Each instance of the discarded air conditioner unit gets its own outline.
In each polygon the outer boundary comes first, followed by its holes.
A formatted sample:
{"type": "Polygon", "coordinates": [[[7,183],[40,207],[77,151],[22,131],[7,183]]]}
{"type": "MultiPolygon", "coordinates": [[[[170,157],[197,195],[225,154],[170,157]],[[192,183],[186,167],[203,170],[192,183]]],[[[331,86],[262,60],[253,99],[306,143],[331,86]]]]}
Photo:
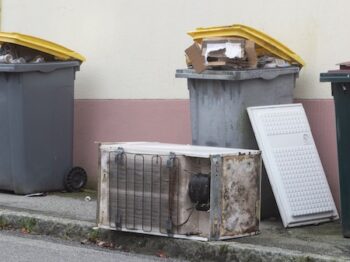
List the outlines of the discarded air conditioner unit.
{"type": "Polygon", "coordinates": [[[99,228],[181,238],[204,240],[220,240],[256,234],[259,230],[260,210],[261,151],[170,144],[139,142],[128,143],[100,144],[100,163],[99,188],[97,218],[99,228]]]}

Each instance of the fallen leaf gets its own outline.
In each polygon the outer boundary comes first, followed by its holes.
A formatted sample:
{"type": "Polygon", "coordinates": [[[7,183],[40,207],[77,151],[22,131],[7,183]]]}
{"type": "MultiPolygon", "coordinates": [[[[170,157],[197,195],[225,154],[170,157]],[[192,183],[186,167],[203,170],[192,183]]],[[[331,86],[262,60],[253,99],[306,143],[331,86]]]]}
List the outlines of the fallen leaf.
{"type": "Polygon", "coordinates": [[[88,239],[85,239],[81,241],[81,245],[82,243],[83,245],[88,243],[88,239]]]}
{"type": "Polygon", "coordinates": [[[26,228],[21,228],[21,233],[26,234],[30,233],[29,232],[26,228]]]}
{"type": "Polygon", "coordinates": [[[164,251],[159,251],[156,253],[156,257],[157,256],[161,258],[167,258],[167,256],[164,251]]]}
{"type": "Polygon", "coordinates": [[[97,244],[99,247],[105,247],[107,243],[103,241],[98,241],[97,244]]]}

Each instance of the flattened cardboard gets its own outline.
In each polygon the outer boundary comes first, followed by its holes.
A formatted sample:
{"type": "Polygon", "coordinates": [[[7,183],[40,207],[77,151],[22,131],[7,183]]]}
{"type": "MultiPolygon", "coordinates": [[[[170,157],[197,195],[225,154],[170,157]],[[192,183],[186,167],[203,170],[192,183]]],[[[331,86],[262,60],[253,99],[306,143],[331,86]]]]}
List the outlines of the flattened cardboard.
{"type": "Polygon", "coordinates": [[[205,62],[205,58],[202,54],[201,49],[198,44],[195,43],[185,50],[185,52],[191,62],[192,65],[194,69],[197,73],[200,73],[206,70],[205,62]]]}
{"type": "Polygon", "coordinates": [[[248,62],[249,68],[256,68],[257,66],[257,56],[255,47],[255,43],[253,41],[247,40],[245,42],[245,47],[246,55],[248,59],[248,62]]]}
{"type": "Polygon", "coordinates": [[[258,60],[254,42],[246,39],[230,37],[219,37],[215,38],[210,38],[204,39],[201,47],[199,44],[195,43],[185,50],[187,56],[186,63],[191,65],[197,73],[201,73],[208,68],[208,66],[216,67],[220,67],[220,66],[234,69],[245,68],[257,68],[258,60]],[[244,51],[244,57],[235,59],[227,57],[225,43],[230,43],[241,44],[241,46],[244,51]],[[207,54],[208,48],[207,50],[208,45],[212,45],[214,44],[223,45],[223,48],[211,51],[207,54]]]}

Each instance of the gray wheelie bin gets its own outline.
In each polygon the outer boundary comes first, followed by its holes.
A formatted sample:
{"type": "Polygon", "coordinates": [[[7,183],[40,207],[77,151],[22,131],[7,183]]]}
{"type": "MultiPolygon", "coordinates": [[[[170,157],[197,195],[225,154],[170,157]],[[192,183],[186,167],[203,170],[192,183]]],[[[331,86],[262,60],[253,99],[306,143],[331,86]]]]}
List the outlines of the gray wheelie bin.
{"type": "Polygon", "coordinates": [[[64,189],[66,176],[72,168],[73,126],[74,81],[76,71],[79,70],[80,62],[76,61],[68,61],[66,62],[55,62],[24,64],[0,64],[0,189],[12,191],[19,194],[60,190],[64,189]]]}

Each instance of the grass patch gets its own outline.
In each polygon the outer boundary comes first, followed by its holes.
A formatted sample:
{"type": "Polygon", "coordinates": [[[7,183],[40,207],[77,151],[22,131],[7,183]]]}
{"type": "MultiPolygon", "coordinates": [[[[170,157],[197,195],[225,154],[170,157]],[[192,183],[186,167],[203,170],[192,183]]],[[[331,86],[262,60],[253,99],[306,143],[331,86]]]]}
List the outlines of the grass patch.
{"type": "Polygon", "coordinates": [[[36,219],[32,218],[24,218],[20,220],[20,224],[23,232],[29,233],[33,232],[34,228],[35,227],[37,223],[36,219]]]}

